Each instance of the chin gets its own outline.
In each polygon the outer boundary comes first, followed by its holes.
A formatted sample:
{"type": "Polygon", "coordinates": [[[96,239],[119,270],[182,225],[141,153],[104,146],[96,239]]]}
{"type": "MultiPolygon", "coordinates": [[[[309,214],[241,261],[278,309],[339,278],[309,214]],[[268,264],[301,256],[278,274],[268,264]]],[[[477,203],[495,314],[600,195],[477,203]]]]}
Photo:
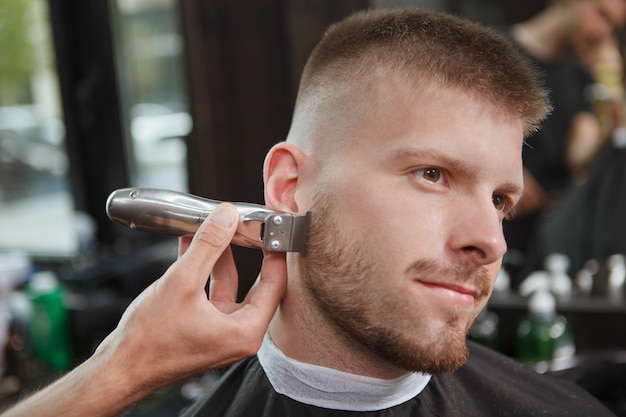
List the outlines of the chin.
{"type": "Polygon", "coordinates": [[[413,335],[419,334],[418,338],[414,336],[407,337],[408,332],[403,335],[379,334],[375,337],[372,333],[367,346],[381,358],[397,367],[412,372],[419,372],[432,375],[449,373],[455,371],[466,362],[469,353],[466,341],[466,333],[448,327],[439,331],[431,330],[429,335],[423,332],[412,332],[413,335]]]}
{"type": "Polygon", "coordinates": [[[457,346],[453,348],[447,346],[445,352],[435,350],[422,352],[416,355],[408,357],[400,358],[396,361],[395,365],[412,372],[418,372],[432,375],[445,374],[453,372],[459,368],[467,361],[468,355],[468,348],[464,341],[462,346],[457,346]]]}

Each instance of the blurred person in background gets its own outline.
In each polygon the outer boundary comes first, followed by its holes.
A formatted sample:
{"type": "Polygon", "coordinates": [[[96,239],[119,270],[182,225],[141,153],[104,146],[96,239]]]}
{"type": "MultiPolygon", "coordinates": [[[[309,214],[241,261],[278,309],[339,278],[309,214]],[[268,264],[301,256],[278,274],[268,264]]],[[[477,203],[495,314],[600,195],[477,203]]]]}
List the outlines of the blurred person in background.
{"type": "Polygon", "coordinates": [[[626,126],[624,115],[624,59],[618,37],[615,35],[606,37],[592,47],[581,44],[578,49],[581,59],[590,70],[594,81],[585,91],[585,96],[591,100],[593,108],[593,112],[597,119],[597,123],[588,134],[578,136],[567,144],[566,151],[566,160],[571,171],[574,183],[578,184],[584,182],[590,165],[596,158],[600,152],[610,145],[609,139],[620,135],[626,126]]]}
{"type": "MultiPolygon", "coordinates": [[[[552,114],[543,122],[540,130],[526,140],[527,144],[523,151],[525,188],[513,221],[506,222],[504,226],[509,248],[518,253],[524,253],[538,221],[549,209],[557,205],[568,188],[577,180],[617,125],[621,123],[618,110],[609,124],[603,119],[604,127],[594,112],[593,98],[589,95],[590,87],[596,84],[593,71],[599,59],[622,57],[614,37],[616,29],[622,27],[626,19],[626,0],[553,0],[538,14],[509,28],[507,34],[529,57],[542,75],[554,108],[552,114]]],[[[513,270],[514,280],[524,277],[516,277],[513,270]]]]}

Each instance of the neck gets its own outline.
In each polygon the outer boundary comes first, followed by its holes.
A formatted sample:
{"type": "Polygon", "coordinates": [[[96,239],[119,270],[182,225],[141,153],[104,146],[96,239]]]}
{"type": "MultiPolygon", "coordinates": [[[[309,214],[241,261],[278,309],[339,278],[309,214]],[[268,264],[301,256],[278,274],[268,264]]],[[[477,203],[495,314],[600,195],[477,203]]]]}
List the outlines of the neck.
{"type": "Polygon", "coordinates": [[[569,47],[569,37],[572,30],[574,10],[575,5],[566,5],[562,3],[558,3],[532,18],[524,22],[514,25],[511,30],[513,39],[518,43],[531,55],[539,59],[547,61],[558,60],[565,54],[569,47]]]}
{"type": "Polygon", "coordinates": [[[406,374],[406,370],[397,367],[375,355],[343,333],[337,326],[330,322],[324,313],[318,307],[302,284],[302,267],[298,259],[291,258],[288,262],[289,280],[283,300],[270,326],[269,330],[272,341],[287,357],[305,363],[333,369],[358,375],[383,379],[394,379],[406,374]]]}

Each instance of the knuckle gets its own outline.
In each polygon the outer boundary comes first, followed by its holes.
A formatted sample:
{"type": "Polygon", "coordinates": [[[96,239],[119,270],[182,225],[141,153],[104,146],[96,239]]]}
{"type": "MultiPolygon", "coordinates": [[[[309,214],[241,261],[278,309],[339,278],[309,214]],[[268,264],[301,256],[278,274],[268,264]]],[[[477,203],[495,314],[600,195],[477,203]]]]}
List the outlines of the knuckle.
{"type": "Polygon", "coordinates": [[[214,228],[209,227],[199,231],[196,236],[197,240],[202,244],[214,248],[220,248],[224,246],[225,240],[225,234],[218,230],[214,228]]]}

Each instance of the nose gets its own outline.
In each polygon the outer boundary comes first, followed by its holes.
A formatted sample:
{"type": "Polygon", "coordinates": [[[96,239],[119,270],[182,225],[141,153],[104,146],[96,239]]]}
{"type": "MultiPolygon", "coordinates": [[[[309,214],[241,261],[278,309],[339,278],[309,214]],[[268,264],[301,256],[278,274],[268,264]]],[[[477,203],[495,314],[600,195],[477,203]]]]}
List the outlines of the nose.
{"type": "Polygon", "coordinates": [[[452,226],[449,242],[449,247],[456,258],[460,257],[463,261],[478,265],[487,265],[500,260],[506,251],[507,247],[502,228],[501,218],[498,212],[494,207],[491,199],[476,205],[475,201],[470,204],[459,205],[461,213],[452,226]]]}

